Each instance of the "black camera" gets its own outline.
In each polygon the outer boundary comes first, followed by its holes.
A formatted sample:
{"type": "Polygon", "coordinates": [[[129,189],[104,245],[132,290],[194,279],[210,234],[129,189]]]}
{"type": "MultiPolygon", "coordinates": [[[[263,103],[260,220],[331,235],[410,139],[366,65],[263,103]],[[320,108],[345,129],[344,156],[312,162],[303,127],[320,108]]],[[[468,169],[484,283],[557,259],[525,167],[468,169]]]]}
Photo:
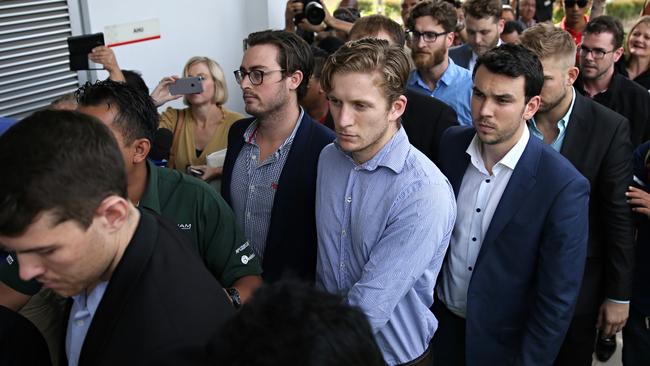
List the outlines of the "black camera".
{"type": "Polygon", "coordinates": [[[307,21],[313,25],[317,25],[322,23],[325,18],[325,12],[321,3],[319,0],[296,0],[293,2],[301,2],[303,5],[303,12],[294,16],[294,24],[298,25],[303,19],[307,19],[307,21]]]}

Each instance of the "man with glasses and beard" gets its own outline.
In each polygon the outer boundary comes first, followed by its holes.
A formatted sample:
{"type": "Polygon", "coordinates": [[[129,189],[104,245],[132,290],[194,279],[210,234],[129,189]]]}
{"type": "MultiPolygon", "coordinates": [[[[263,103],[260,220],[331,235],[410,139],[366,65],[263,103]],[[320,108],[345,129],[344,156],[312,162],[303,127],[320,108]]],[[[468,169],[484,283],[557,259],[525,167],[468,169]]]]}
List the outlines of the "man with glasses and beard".
{"type": "Polygon", "coordinates": [[[453,42],[457,19],[455,8],[449,3],[441,1],[424,1],[414,7],[408,20],[408,29],[407,33],[412,51],[412,59],[417,69],[411,72],[406,88],[440,99],[453,108],[458,116],[459,123],[463,125],[471,125],[470,99],[472,91],[472,79],[469,71],[455,64],[453,60],[448,56],[448,51],[453,42]]]}
{"type": "Polygon", "coordinates": [[[299,106],[298,102],[305,94],[313,66],[313,58],[309,45],[296,34],[283,31],[264,31],[250,34],[247,40],[248,47],[244,54],[240,68],[233,73],[242,89],[246,112],[254,117],[236,122],[229,131],[227,152],[223,173],[222,197],[232,206],[238,224],[244,231],[255,253],[261,260],[263,271],[262,278],[268,282],[273,282],[285,276],[293,276],[308,282],[313,282],[315,278],[316,256],[315,195],[317,161],[322,148],[334,140],[334,135],[332,131],[316,122],[299,106]]]}

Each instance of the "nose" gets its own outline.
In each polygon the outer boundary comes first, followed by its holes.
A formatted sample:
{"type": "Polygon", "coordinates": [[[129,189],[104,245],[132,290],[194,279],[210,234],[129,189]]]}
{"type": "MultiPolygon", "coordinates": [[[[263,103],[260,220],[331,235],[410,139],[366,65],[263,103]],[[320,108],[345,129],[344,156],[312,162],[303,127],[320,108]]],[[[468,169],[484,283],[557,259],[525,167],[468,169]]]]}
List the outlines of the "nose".
{"type": "Polygon", "coordinates": [[[335,123],[338,127],[339,129],[348,127],[352,125],[354,120],[353,115],[351,111],[351,108],[346,106],[347,105],[342,105],[339,110],[338,113],[338,117],[337,119],[335,115],[333,115],[335,123]]]}
{"type": "Polygon", "coordinates": [[[33,255],[25,254],[18,254],[19,271],[19,275],[21,279],[25,281],[29,281],[41,275],[45,272],[45,269],[38,259],[36,259],[33,255]]]}
{"type": "Polygon", "coordinates": [[[480,98],[474,98],[474,103],[473,108],[478,112],[478,116],[481,119],[489,118],[493,116],[493,103],[490,102],[488,98],[478,99],[480,98]]]}
{"type": "Polygon", "coordinates": [[[420,48],[421,48],[427,44],[427,42],[425,41],[423,36],[419,36],[421,37],[415,38],[415,43],[419,49],[420,48]]]}

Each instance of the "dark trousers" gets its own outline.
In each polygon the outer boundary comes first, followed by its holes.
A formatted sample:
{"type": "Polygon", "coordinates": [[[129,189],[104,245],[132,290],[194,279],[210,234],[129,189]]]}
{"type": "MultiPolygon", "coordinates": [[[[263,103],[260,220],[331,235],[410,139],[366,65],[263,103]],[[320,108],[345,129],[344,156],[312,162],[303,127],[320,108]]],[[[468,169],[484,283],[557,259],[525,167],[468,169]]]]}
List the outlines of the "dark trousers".
{"type": "Polygon", "coordinates": [[[433,365],[438,366],[460,366],[465,365],[465,319],[460,317],[453,313],[439,300],[435,299],[432,310],[438,322],[438,327],[432,340],[431,347],[433,359],[433,365]]]}
{"type": "Polygon", "coordinates": [[[592,355],[594,351],[594,347],[597,331],[596,327],[597,313],[591,314],[582,314],[574,316],[569,327],[567,334],[555,362],[555,366],[592,366],[592,355]]]}
{"type": "Polygon", "coordinates": [[[623,331],[623,366],[650,365],[650,317],[640,313],[630,306],[629,317],[623,331]]]}

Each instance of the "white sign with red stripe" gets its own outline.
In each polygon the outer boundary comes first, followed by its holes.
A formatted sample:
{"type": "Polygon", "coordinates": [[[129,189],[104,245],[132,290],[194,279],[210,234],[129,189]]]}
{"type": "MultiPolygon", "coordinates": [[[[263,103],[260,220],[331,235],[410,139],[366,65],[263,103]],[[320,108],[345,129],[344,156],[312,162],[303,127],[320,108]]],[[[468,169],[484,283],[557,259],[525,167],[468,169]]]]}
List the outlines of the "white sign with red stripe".
{"type": "Polygon", "coordinates": [[[105,26],[104,29],[104,35],[105,41],[108,47],[113,47],[151,40],[158,39],[160,38],[160,24],[158,19],[149,19],[146,20],[121,24],[105,26]]]}

